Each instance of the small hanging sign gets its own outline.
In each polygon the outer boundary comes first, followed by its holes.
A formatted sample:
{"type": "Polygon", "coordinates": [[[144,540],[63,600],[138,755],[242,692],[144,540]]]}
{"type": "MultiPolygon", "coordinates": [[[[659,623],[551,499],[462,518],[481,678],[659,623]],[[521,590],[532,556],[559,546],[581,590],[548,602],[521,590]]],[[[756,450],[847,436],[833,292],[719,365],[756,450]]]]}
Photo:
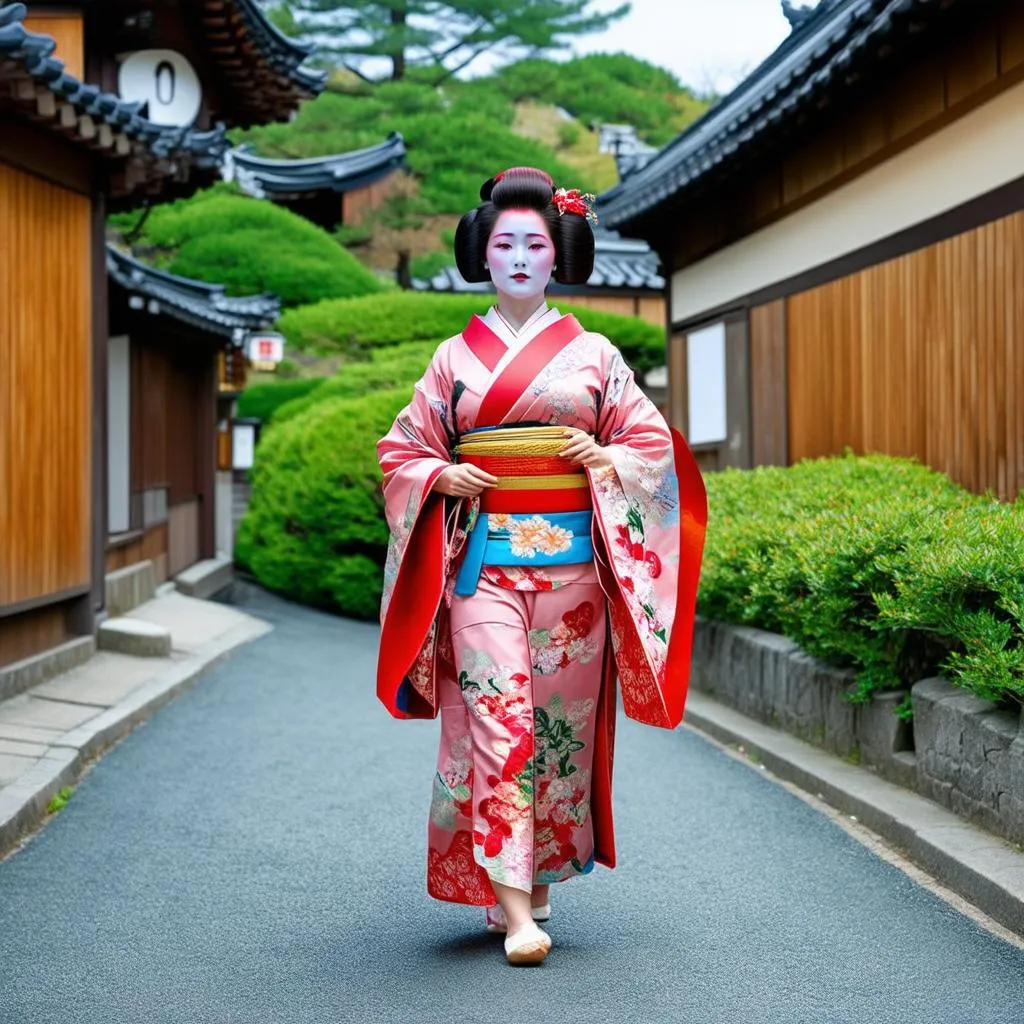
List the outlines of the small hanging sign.
{"type": "Polygon", "coordinates": [[[119,94],[125,100],[144,104],[139,113],[155,124],[167,126],[186,127],[192,124],[200,112],[202,100],[202,87],[196,70],[186,58],[175,51],[164,49],[153,49],[134,52],[122,62],[119,71],[119,94]]]}

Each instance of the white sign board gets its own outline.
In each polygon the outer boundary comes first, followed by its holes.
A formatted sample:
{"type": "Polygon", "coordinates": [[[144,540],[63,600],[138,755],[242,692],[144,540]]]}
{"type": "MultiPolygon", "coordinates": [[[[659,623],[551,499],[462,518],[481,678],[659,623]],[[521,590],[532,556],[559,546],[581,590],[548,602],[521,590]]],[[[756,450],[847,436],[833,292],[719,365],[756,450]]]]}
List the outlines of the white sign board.
{"type": "Polygon", "coordinates": [[[124,100],[145,104],[140,114],[156,124],[182,127],[191,125],[199,114],[202,100],[201,84],[197,73],[186,57],[165,48],[134,52],[124,60],[119,69],[119,94],[124,100]]]}
{"type": "Polygon", "coordinates": [[[249,336],[247,347],[247,353],[252,364],[261,366],[270,365],[276,366],[283,360],[284,352],[284,337],[280,334],[268,332],[254,333],[249,336]]]}
{"type": "Polygon", "coordinates": [[[254,463],[255,433],[255,426],[251,424],[243,424],[235,423],[232,430],[232,465],[234,469],[249,469],[253,467],[254,463]]]}
{"type": "Polygon", "coordinates": [[[690,445],[719,443],[727,440],[726,391],[726,335],[724,322],[688,334],[687,342],[687,372],[689,427],[687,439],[690,445]]]}

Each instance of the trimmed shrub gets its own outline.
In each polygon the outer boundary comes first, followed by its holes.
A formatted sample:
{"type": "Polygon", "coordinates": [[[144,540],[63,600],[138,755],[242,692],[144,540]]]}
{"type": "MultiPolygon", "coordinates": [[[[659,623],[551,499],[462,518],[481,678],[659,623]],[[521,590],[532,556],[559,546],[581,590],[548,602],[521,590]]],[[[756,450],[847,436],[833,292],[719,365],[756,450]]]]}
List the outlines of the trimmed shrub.
{"type": "Polygon", "coordinates": [[[314,389],[279,406],[274,413],[273,423],[280,423],[299,415],[315,403],[333,398],[352,398],[378,391],[397,390],[408,396],[414,384],[422,375],[440,341],[412,342],[375,351],[371,361],[345,364],[335,376],[319,381],[314,389]]]}
{"type": "Polygon", "coordinates": [[[270,202],[229,194],[222,189],[212,189],[185,200],[156,207],[147,220],[138,246],[158,250],[159,264],[170,272],[225,285],[230,295],[244,295],[270,291],[279,296],[285,308],[330,299],[369,295],[383,290],[383,284],[328,234],[303,218],[270,202]]]}
{"type": "Polygon", "coordinates": [[[277,380],[252,385],[246,388],[239,397],[237,413],[240,418],[254,417],[266,421],[270,420],[280,406],[307,395],[322,383],[323,378],[277,380]]]}
{"type": "Polygon", "coordinates": [[[254,470],[252,501],[239,527],[235,553],[236,561],[255,575],[263,585],[303,603],[345,613],[358,618],[373,619],[378,614],[388,534],[379,487],[381,479],[374,442],[386,433],[409,395],[392,390],[351,399],[336,398],[317,403],[299,416],[265,431],[254,470]]]}
{"type": "MultiPolygon", "coordinates": [[[[412,292],[402,292],[359,299],[327,301],[288,311],[280,318],[278,327],[297,350],[325,354],[341,352],[352,359],[365,359],[373,348],[451,337],[462,330],[473,313],[483,313],[495,301],[490,294],[452,296],[412,292]]],[[[639,372],[644,372],[665,362],[665,331],[640,319],[578,307],[562,302],[560,296],[551,296],[551,302],[564,313],[573,313],[586,328],[605,334],[622,352],[625,359],[639,372]]]]}
{"type": "Polygon", "coordinates": [[[952,680],[984,696],[1024,692],[1024,540],[1024,505],[1008,506],[966,493],[944,476],[910,461],[879,456],[849,457],[805,462],[795,467],[726,472],[709,476],[710,526],[699,603],[701,615],[784,633],[826,663],[858,670],[858,699],[867,699],[873,690],[909,686],[919,679],[942,672],[952,680]]]}

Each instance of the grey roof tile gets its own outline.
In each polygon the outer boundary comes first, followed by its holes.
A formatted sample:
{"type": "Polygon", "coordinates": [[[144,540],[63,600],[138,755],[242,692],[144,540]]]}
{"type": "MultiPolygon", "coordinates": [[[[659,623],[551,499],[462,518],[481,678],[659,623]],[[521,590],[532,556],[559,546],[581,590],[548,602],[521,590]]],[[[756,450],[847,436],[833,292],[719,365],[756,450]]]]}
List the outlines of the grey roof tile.
{"type": "Polygon", "coordinates": [[[241,297],[226,296],[224,285],[206,283],[159,270],[108,244],[107,249],[107,268],[111,280],[128,294],[155,303],[159,313],[217,335],[231,338],[237,330],[256,330],[274,323],[280,315],[280,300],[270,293],[241,297]]]}
{"type": "Polygon", "coordinates": [[[276,159],[257,156],[248,145],[229,151],[225,163],[225,177],[236,180],[243,190],[256,197],[280,197],[326,190],[338,192],[350,191],[371,184],[404,165],[407,150],[400,132],[391,132],[385,141],[374,146],[327,156],[305,159],[276,159]]]}

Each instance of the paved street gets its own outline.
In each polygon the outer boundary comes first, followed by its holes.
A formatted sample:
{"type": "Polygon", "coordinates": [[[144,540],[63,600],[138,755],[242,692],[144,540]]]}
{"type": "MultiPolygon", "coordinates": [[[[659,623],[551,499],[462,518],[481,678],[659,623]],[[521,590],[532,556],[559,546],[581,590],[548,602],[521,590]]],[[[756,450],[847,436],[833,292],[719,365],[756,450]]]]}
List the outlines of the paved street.
{"type": "Polygon", "coordinates": [[[0,865],[0,1020],[5,1024],[209,1022],[248,1024],[618,1022],[825,1024],[1018,1024],[1024,1017],[1024,953],[994,938],[884,862],[788,792],[687,731],[668,733],[622,724],[615,794],[621,867],[567,884],[554,892],[553,952],[541,970],[507,968],[498,939],[483,932],[481,911],[435,903],[424,895],[424,846],[436,724],[391,722],[372,696],[376,629],[293,607],[257,593],[245,609],[274,622],[275,632],[242,650],[108,754],[87,777],[65,810],[26,848],[0,865]]]}

